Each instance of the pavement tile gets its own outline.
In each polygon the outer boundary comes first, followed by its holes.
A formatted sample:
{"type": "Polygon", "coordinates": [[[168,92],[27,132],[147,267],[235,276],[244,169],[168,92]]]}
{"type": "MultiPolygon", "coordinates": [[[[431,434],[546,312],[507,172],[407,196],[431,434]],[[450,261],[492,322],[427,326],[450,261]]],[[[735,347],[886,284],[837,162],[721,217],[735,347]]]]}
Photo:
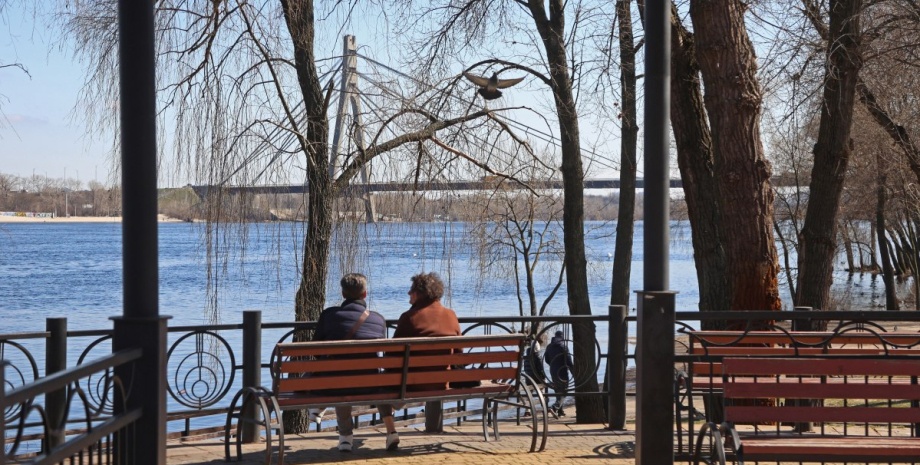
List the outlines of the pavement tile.
{"type": "MultiPolygon", "coordinates": [[[[598,458],[606,465],[634,465],[634,431],[608,431],[601,425],[575,425],[574,414],[563,419],[551,419],[546,450],[538,453],[529,453],[531,436],[527,427],[504,422],[501,426],[501,441],[484,441],[480,424],[474,421],[461,426],[447,425],[443,433],[426,434],[421,427],[400,428],[400,449],[395,452],[384,451],[385,437],[382,430],[367,428],[355,430],[355,449],[350,453],[343,453],[336,450],[338,435],[331,432],[314,432],[298,435],[288,435],[285,439],[285,465],[334,463],[380,465],[490,465],[495,462],[504,465],[557,465],[598,464],[598,458]]],[[[168,444],[167,463],[171,465],[224,464],[224,449],[222,439],[168,444]]],[[[243,446],[243,456],[242,465],[263,464],[265,459],[264,444],[251,444],[243,446]]],[[[277,464],[276,451],[272,457],[272,464],[277,464]]]]}

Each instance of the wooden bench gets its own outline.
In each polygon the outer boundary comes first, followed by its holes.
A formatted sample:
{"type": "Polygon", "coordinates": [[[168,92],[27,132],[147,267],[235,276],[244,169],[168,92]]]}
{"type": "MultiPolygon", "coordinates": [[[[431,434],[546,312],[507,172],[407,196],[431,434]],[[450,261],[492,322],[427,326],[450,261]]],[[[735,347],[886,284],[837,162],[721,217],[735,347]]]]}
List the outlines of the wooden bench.
{"type": "Polygon", "coordinates": [[[529,414],[532,431],[530,452],[543,451],[547,438],[546,400],[529,377],[521,373],[524,338],[521,334],[499,335],[279,343],[274,350],[272,368],[272,389],[260,388],[243,389],[233,399],[225,428],[225,456],[230,461],[230,436],[233,420],[237,419],[236,450],[240,458],[242,425],[252,421],[239,413],[255,407],[259,414],[254,423],[266,433],[266,463],[270,463],[272,447],[272,429],[278,432],[278,464],[284,464],[284,431],[281,411],[323,407],[372,405],[376,404],[483,399],[482,427],[485,440],[490,440],[490,424],[493,438],[499,439],[498,408],[500,404],[523,409],[529,414]]]}
{"type": "Polygon", "coordinates": [[[907,333],[863,331],[829,332],[807,331],[693,331],[689,332],[689,346],[687,352],[691,357],[687,371],[678,374],[684,384],[685,389],[693,393],[719,391],[722,380],[721,360],[726,357],[792,357],[815,356],[869,356],[920,355],[920,333],[907,333]]]}
{"type": "Polygon", "coordinates": [[[920,355],[920,333],[898,332],[884,332],[869,328],[859,328],[848,326],[842,330],[832,331],[789,331],[784,329],[739,331],[719,330],[688,331],[687,360],[681,369],[676,370],[675,383],[675,406],[678,428],[676,435],[678,451],[684,453],[692,453],[692,444],[689,438],[696,436],[697,421],[721,421],[721,416],[717,412],[721,410],[722,372],[722,360],[727,357],[786,357],[841,356],[875,356],[920,355]]]}
{"type": "Polygon", "coordinates": [[[725,358],[722,363],[722,385],[725,423],[708,423],[701,428],[694,450],[693,463],[713,463],[770,461],[867,463],[915,463],[920,461],[920,439],[917,428],[920,424],[920,387],[917,382],[920,371],[920,358],[899,356],[815,357],[804,356],[795,358],[725,358]],[[795,432],[785,425],[812,421],[817,425],[814,432],[795,432]],[[783,405],[781,399],[818,399],[816,403],[783,405]],[[763,399],[775,399],[773,403],[757,402],[763,399]]]}

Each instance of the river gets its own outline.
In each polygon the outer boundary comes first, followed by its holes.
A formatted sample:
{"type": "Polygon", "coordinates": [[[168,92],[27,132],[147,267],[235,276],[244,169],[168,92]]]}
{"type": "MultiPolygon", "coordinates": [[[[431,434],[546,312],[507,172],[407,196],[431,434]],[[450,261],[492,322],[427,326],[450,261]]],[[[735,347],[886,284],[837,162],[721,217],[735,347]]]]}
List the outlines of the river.
{"type": "MultiPolygon", "coordinates": [[[[170,326],[241,322],[243,310],[261,310],[263,322],[291,321],[301,253],[302,226],[293,223],[249,224],[243,234],[238,230],[207,235],[203,224],[159,223],[159,313],[171,316],[170,326]],[[220,251],[215,262],[216,298],[208,292],[207,239],[220,251]]],[[[12,223],[0,225],[0,334],[44,331],[46,318],[66,316],[69,330],[112,328],[109,317],[122,315],[121,225],[117,223],[12,223]]],[[[343,271],[363,272],[370,278],[369,306],[392,320],[408,307],[406,292],[413,274],[423,271],[438,271],[446,279],[449,293],[444,300],[463,317],[518,315],[518,301],[511,273],[503,272],[482,276],[476,251],[468,246],[469,224],[445,223],[386,223],[357,227],[357,234],[342,234],[334,247],[349,253],[337,253],[332,261],[327,291],[330,305],[339,301],[337,279],[343,271]]],[[[190,358],[183,356],[200,350],[198,338],[176,339],[184,335],[171,332],[170,345],[182,343],[168,365],[171,390],[187,396],[196,390],[172,385],[188,373],[212,373],[206,397],[237,391],[240,377],[231,384],[225,363],[227,351],[239,354],[240,336],[238,331],[225,331],[228,349],[208,345],[209,370],[182,369],[190,358]]],[[[592,310],[595,314],[607,313],[615,224],[589,223],[586,242],[592,310]]],[[[673,223],[671,232],[670,255],[670,287],[677,292],[677,310],[695,310],[699,300],[687,223],[673,223]]],[[[835,294],[851,308],[869,308],[878,304],[882,281],[869,275],[836,274],[835,294]]],[[[642,222],[637,225],[631,288],[642,288],[642,222]]],[[[545,259],[548,271],[538,273],[538,296],[548,295],[558,272],[559,260],[545,259]]],[[[68,366],[74,366],[85,347],[97,338],[84,338],[69,343],[68,366]]],[[[43,339],[24,341],[24,349],[31,352],[38,366],[44,366],[43,339]]],[[[564,288],[547,307],[550,316],[568,313],[564,288]]],[[[283,330],[269,330],[263,337],[262,357],[267,357],[283,330]]],[[[15,347],[5,346],[3,357],[21,368],[29,366],[15,347]]],[[[192,420],[192,428],[219,425],[223,418],[207,417],[192,420]]],[[[598,324],[598,348],[606,348],[606,325],[598,324]]],[[[89,359],[106,354],[112,349],[105,343],[94,347],[89,359]]],[[[167,402],[170,412],[183,409],[171,394],[167,402]]],[[[182,422],[173,422],[169,431],[179,431],[182,422]]],[[[789,296],[784,294],[784,302],[789,306],[789,296]]],[[[635,325],[630,326],[631,335],[635,336],[635,325]]],[[[634,294],[629,308],[636,306],[634,294]]]]}
{"type": "MultiPolygon", "coordinates": [[[[70,329],[109,328],[108,317],[122,314],[121,226],[117,223],[86,223],[40,224],[17,223],[0,225],[0,315],[4,317],[3,332],[42,330],[44,317],[68,317],[70,329]]],[[[160,314],[173,316],[170,324],[238,323],[243,310],[262,309],[264,321],[291,321],[301,253],[299,225],[291,223],[248,224],[245,236],[234,230],[209,235],[218,246],[216,300],[208,294],[204,224],[164,223],[159,224],[160,288],[160,314]]],[[[509,272],[482,278],[474,249],[463,244],[470,231],[465,223],[386,223],[357,227],[358,235],[344,234],[335,247],[351,251],[351,264],[333,258],[328,287],[329,304],[338,300],[336,277],[345,270],[365,273],[370,281],[369,303],[372,308],[393,319],[408,307],[406,292],[410,276],[421,271],[438,271],[447,281],[449,293],[445,301],[462,316],[518,315],[518,298],[509,272]]],[[[589,223],[586,243],[593,313],[604,312],[609,301],[615,223],[589,223]]],[[[677,292],[677,310],[695,310],[699,299],[686,222],[672,224],[670,254],[670,287],[677,292]]],[[[837,272],[834,292],[854,308],[877,307],[882,286],[880,279],[837,272]]],[[[642,222],[637,223],[631,289],[642,289],[642,222]]],[[[546,260],[546,271],[538,273],[538,297],[548,295],[559,266],[558,260],[546,260]]],[[[550,303],[548,314],[567,314],[564,288],[550,303]]],[[[784,285],[784,304],[789,308],[790,300],[784,285]]],[[[629,308],[636,307],[634,295],[629,308]]]]}

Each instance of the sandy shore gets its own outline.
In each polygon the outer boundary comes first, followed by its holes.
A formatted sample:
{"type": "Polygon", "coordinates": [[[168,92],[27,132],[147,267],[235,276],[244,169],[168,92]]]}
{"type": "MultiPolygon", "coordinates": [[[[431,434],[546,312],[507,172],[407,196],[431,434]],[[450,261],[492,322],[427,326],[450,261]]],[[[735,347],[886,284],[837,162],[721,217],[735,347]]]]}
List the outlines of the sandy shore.
{"type": "MultiPolygon", "coordinates": [[[[48,217],[31,217],[9,216],[0,215],[0,223],[120,223],[123,217],[85,217],[81,216],[59,217],[50,218],[48,217]]],[[[181,222],[181,220],[163,215],[158,215],[158,222],[181,222]]]]}

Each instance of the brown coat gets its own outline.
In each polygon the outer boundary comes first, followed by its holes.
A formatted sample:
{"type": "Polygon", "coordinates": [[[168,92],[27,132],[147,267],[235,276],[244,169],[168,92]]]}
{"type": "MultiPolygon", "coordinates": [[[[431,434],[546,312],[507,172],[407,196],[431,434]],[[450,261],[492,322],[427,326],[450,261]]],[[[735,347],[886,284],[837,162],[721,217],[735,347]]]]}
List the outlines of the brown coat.
{"type": "Polygon", "coordinates": [[[393,337],[397,338],[404,337],[426,337],[457,336],[461,335],[460,326],[456,315],[453,310],[443,306],[438,300],[431,302],[418,302],[400,316],[393,337]]]}
{"type": "MultiPolygon", "coordinates": [[[[393,338],[412,337],[432,337],[455,336],[461,335],[460,325],[454,311],[444,306],[438,301],[431,302],[418,302],[400,316],[393,338]]],[[[447,386],[443,383],[438,384],[414,386],[413,390],[444,390],[447,386]]],[[[444,369],[439,367],[433,367],[427,370],[439,370],[444,369]]],[[[412,371],[426,371],[426,368],[419,368],[412,371]]]]}

